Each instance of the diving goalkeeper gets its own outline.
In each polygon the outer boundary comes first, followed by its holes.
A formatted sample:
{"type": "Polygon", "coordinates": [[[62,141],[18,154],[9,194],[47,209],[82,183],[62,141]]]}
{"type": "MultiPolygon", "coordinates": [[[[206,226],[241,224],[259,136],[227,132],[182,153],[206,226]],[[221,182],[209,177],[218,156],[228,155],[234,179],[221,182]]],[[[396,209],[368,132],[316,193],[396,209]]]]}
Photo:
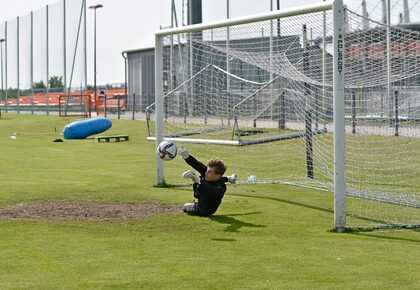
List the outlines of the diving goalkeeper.
{"type": "Polygon", "coordinates": [[[212,159],[208,161],[207,166],[202,163],[189,154],[185,148],[179,148],[178,153],[185,161],[188,164],[200,173],[199,177],[191,170],[185,171],[182,176],[185,178],[190,178],[193,182],[193,196],[197,199],[193,202],[184,204],[183,211],[188,214],[202,216],[209,216],[215,213],[220,205],[226,191],[226,186],[225,182],[236,183],[236,174],[226,177],[222,177],[226,170],[226,167],[223,161],[219,159],[212,159]]]}

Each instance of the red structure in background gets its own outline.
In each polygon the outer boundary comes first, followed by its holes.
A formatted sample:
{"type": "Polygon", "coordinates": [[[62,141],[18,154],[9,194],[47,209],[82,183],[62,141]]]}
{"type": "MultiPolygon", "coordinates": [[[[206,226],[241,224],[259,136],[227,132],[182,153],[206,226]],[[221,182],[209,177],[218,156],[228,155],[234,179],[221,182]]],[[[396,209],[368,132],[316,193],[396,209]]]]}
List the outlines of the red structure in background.
{"type": "MultiPolygon", "coordinates": [[[[80,116],[91,116],[91,110],[96,111],[97,115],[105,115],[105,106],[107,111],[114,113],[118,111],[123,112],[126,110],[127,100],[121,96],[125,96],[125,89],[113,89],[111,90],[104,90],[103,94],[98,94],[97,96],[98,100],[94,100],[94,94],[92,90],[86,92],[58,93],[49,93],[48,96],[44,93],[37,93],[32,95],[20,96],[18,103],[16,98],[9,98],[7,101],[7,105],[12,111],[18,104],[21,109],[31,108],[35,110],[45,110],[58,111],[60,116],[69,116],[69,114],[80,116]]],[[[6,107],[6,102],[4,101],[0,101],[0,107],[6,107]]]]}
{"type": "Polygon", "coordinates": [[[63,94],[59,96],[59,103],[58,108],[59,116],[78,116],[91,117],[91,95],[75,94],[63,94]]]}
{"type": "MultiPolygon", "coordinates": [[[[106,112],[115,113],[120,112],[124,112],[126,109],[127,101],[125,97],[123,99],[124,93],[125,95],[125,90],[106,90],[100,91],[97,95],[97,99],[95,105],[97,116],[106,116],[106,112]]],[[[93,97],[93,91],[92,94],[93,97]]]]}

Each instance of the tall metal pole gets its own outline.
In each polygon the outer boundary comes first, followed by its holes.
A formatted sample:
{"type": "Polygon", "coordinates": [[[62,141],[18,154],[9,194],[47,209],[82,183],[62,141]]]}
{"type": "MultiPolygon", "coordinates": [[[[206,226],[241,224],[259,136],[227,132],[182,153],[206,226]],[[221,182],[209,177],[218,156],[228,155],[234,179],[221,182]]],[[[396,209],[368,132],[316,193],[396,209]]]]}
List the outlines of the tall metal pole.
{"type": "Polygon", "coordinates": [[[386,0],[382,0],[382,23],[384,24],[388,24],[389,18],[388,20],[387,13],[387,7],[390,7],[387,4],[388,1],[386,0]]]}
{"type": "MultiPolygon", "coordinates": [[[[314,178],[313,165],[313,147],[312,116],[312,110],[310,102],[310,92],[309,85],[306,81],[304,84],[305,88],[305,130],[306,152],[307,177],[312,179],[314,178]]],[[[307,28],[306,24],[303,24],[302,30],[303,55],[302,54],[303,70],[304,74],[308,74],[309,68],[308,38],[307,37],[307,28]]]]}
{"type": "Polygon", "coordinates": [[[66,43],[66,0],[63,0],[63,86],[64,84],[63,92],[65,92],[67,88],[67,62],[66,43]]]}
{"type": "Polygon", "coordinates": [[[4,84],[3,77],[3,42],[5,42],[5,39],[0,39],[0,59],[1,65],[0,63],[1,67],[1,81],[2,97],[3,97],[4,84]]]}
{"type": "Polygon", "coordinates": [[[19,115],[20,111],[20,73],[19,69],[20,65],[19,52],[19,48],[20,44],[19,39],[20,38],[19,33],[19,17],[17,17],[17,56],[17,60],[16,58],[17,64],[17,103],[17,112],[19,115]]]}
{"type": "MultiPolygon", "coordinates": [[[[326,56],[327,58],[326,43],[327,36],[326,27],[326,13],[324,10],[323,15],[323,30],[322,59],[322,95],[321,108],[321,112],[325,112],[325,108],[326,92],[326,88],[325,88],[327,76],[326,78],[326,56]]],[[[326,130],[326,122],[324,119],[324,130],[326,130]]]]}
{"type": "MultiPolygon", "coordinates": [[[[230,74],[229,76],[230,70],[230,28],[231,27],[227,26],[226,49],[226,70],[228,73],[226,79],[226,90],[227,94],[226,107],[229,108],[230,86],[230,74]]],[[[227,0],[227,8],[226,6],[227,19],[231,18],[230,17],[230,4],[229,0],[227,0]]],[[[230,125],[230,118],[228,115],[228,125],[230,125]]]]}
{"type": "Polygon", "coordinates": [[[387,0],[386,15],[386,20],[387,24],[386,29],[387,54],[387,86],[388,104],[389,111],[388,113],[389,119],[389,123],[391,126],[393,121],[392,118],[392,97],[393,99],[391,88],[391,74],[392,70],[391,57],[391,32],[390,28],[391,23],[390,4],[390,0],[387,0]]]}
{"type": "Polygon", "coordinates": [[[368,19],[369,15],[367,11],[366,0],[363,0],[362,3],[362,14],[364,18],[363,21],[363,30],[368,30],[369,28],[369,21],[368,19]]]}
{"type": "Polygon", "coordinates": [[[50,6],[46,5],[46,103],[47,107],[46,114],[49,115],[49,90],[50,86],[49,81],[49,7],[50,6]]]}
{"type": "MultiPolygon", "coordinates": [[[[270,57],[270,61],[269,68],[270,66],[269,74],[269,78],[270,82],[272,80],[274,76],[273,71],[273,20],[270,20],[270,32],[269,41],[270,57]]],[[[271,100],[274,100],[274,85],[271,85],[271,91],[270,89],[271,96],[271,100]]],[[[271,120],[273,120],[274,115],[273,108],[274,110],[274,106],[271,106],[271,110],[270,115],[271,120]]],[[[274,1],[270,0],[270,11],[273,11],[273,2],[274,1]]]]}
{"type": "MultiPolygon", "coordinates": [[[[127,57],[123,54],[125,54],[123,51],[122,56],[124,59],[124,99],[127,100],[127,57]]],[[[118,119],[120,119],[120,102],[121,96],[119,96],[118,99],[118,119]]]]}
{"type": "MultiPolygon", "coordinates": [[[[2,96],[2,100],[4,96],[3,75],[3,41],[4,43],[5,39],[0,39],[0,57],[1,73],[1,84],[2,96]]],[[[0,118],[1,116],[1,109],[0,111],[0,118]]]]}
{"type": "Polygon", "coordinates": [[[8,69],[7,52],[8,43],[7,30],[7,20],[5,23],[5,77],[5,86],[6,90],[5,95],[5,111],[8,112],[8,74],[8,69]]]}
{"type": "Polygon", "coordinates": [[[410,11],[408,5],[408,0],[403,0],[403,23],[410,23],[410,11]]]}
{"type": "Polygon", "coordinates": [[[97,103],[97,58],[96,53],[97,49],[96,44],[97,37],[96,32],[96,14],[97,16],[96,9],[94,11],[94,98],[96,105],[97,103]]]}
{"type": "MultiPolygon", "coordinates": [[[[189,33],[189,52],[190,50],[189,59],[189,67],[191,80],[190,91],[190,97],[185,100],[185,112],[188,112],[188,103],[189,105],[188,99],[190,100],[190,108],[192,115],[193,113],[194,103],[193,99],[194,93],[195,80],[191,77],[194,75],[194,48],[193,41],[194,33],[189,33]]],[[[193,24],[193,6],[192,4],[193,0],[189,0],[188,3],[188,24],[191,25],[193,24]]],[[[186,122],[185,115],[184,117],[184,122],[186,122]]]]}
{"type": "MultiPolygon", "coordinates": [[[[174,44],[174,36],[172,35],[170,39],[171,39],[170,44],[170,59],[169,64],[170,62],[169,77],[169,91],[173,91],[172,90],[174,86],[174,79],[173,64],[174,44]]],[[[174,28],[174,17],[175,5],[174,0],[172,0],[171,3],[171,28],[174,28]]]]}
{"type": "Polygon", "coordinates": [[[96,10],[103,7],[103,5],[99,4],[88,7],[91,9],[94,9],[94,96],[95,106],[97,107],[97,65],[97,59],[96,54],[97,50],[96,41],[97,37],[96,36],[96,10]]]}
{"type": "MultiPolygon", "coordinates": [[[[277,21],[277,35],[280,39],[281,32],[280,23],[280,18],[278,18],[277,21]]],[[[277,10],[280,10],[280,0],[277,0],[277,10]]]]}
{"type": "Polygon", "coordinates": [[[33,67],[33,54],[34,56],[33,49],[34,51],[33,42],[33,11],[31,11],[30,18],[31,25],[30,34],[30,79],[31,85],[30,89],[31,109],[31,114],[34,114],[34,104],[33,95],[34,93],[33,80],[34,82],[33,77],[34,72],[33,67]]]}
{"type": "MultiPolygon", "coordinates": [[[[84,0],[83,4],[84,6],[84,12],[83,10],[84,16],[84,88],[86,95],[87,93],[87,5],[86,0],[84,0]]],[[[90,100],[89,98],[87,105],[88,106],[90,106],[90,100]]],[[[89,118],[91,113],[89,107],[89,118]]]]}

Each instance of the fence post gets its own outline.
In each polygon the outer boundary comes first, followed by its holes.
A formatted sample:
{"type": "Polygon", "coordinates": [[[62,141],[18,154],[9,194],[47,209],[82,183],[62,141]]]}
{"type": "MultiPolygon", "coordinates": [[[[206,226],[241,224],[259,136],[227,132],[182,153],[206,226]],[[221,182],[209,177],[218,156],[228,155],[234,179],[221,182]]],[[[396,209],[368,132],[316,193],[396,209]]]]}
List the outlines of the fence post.
{"type": "Polygon", "coordinates": [[[117,107],[118,111],[118,119],[120,119],[120,111],[121,113],[120,107],[120,103],[121,95],[119,95],[117,96],[118,104],[118,109],[117,107]]]}
{"type": "Polygon", "coordinates": [[[104,100],[104,116],[106,119],[107,115],[107,98],[106,94],[103,94],[104,100]]]}
{"type": "Polygon", "coordinates": [[[133,95],[133,101],[132,116],[132,120],[135,120],[135,116],[136,100],[136,96],[134,92],[133,95]]]}

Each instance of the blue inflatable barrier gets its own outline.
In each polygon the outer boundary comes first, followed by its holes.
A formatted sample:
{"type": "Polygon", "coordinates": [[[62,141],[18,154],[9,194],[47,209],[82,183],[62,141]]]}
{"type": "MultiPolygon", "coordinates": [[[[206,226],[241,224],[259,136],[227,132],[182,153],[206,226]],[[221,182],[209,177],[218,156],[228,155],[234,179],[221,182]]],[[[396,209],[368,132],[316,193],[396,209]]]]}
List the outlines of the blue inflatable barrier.
{"type": "Polygon", "coordinates": [[[83,139],[89,136],[103,132],[107,130],[112,127],[112,122],[105,118],[99,117],[96,118],[73,122],[65,126],[63,130],[63,135],[65,139],[83,139]]]}

